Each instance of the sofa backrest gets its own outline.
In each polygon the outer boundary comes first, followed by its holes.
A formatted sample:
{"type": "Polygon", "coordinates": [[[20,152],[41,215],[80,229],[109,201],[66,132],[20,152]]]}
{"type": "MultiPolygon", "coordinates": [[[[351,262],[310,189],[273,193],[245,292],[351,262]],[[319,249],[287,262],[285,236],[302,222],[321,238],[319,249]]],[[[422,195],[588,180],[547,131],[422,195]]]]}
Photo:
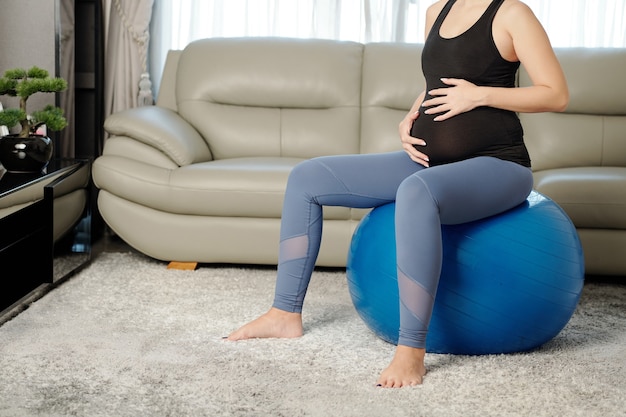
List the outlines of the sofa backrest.
{"type": "MultiPolygon", "coordinates": [[[[570,91],[570,103],[564,113],[520,114],[525,134],[525,138],[535,171],[549,169],[582,166],[626,166],[626,83],[624,76],[626,65],[626,49],[608,48],[556,48],[555,51],[565,73],[570,91]]],[[[519,76],[520,87],[532,85],[528,74],[522,66],[519,76]]]]}
{"type": "Polygon", "coordinates": [[[215,159],[252,156],[280,156],[308,158],[321,155],[353,153],[359,152],[361,71],[363,45],[353,42],[343,42],[315,39],[294,39],[272,38],[270,43],[267,38],[213,38],[196,41],[188,45],[180,56],[176,73],[176,104],[179,114],[195,127],[206,140],[215,159]]]}
{"type": "MultiPolygon", "coordinates": [[[[199,119],[197,128],[207,137],[213,152],[218,151],[218,159],[240,152],[241,136],[227,139],[220,132],[231,131],[233,126],[224,124],[219,128],[211,126],[215,121],[209,114],[225,112],[254,112],[283,107],[287,109],[294,108],[294,104],[286,104],[289,99],[307,100],[295,106],[298,110],[324,110],[331,123],[321,122],[334,130],[339,127],[344,129],[317,139],[315,145],[305,142],[297,142],[298,153],[289,153],[288,149],[279,149],[285,155],[307,157],[324,154],[385,152],[401,149],[396,127],[425,86],[420,64],[422,44],[390,43],[370,43],[363,45],[359,53],[358,44],[344,43],[340,48],[346,48],[350,52],[341,58],[341,51],[327,53],[324,49],[337,42],[320,41],[300,42],[296,45],[315,49],[315,55],[301,48],[300,53],[307,54],[307,62],[297,61],[298,65],[306,65],[308,70],[313,70],[323,63],[328,76],[340,75],[334,80],[317,79],[328,87],[323,93],[344,94],[344,101],[352,100],[356,93],[356,82],[360,82],[358,94],[360,101],[359,127],[360,137],[354,135],[357,131],[353,125],[355,114],[351,109],[348,119],[338,122],[328,104],[313,104],[310,96],[306,98],[298,79],[292,79],[304,75],[291,72],[288,78],[292,78],[286,85],[299,86],[291,91],[283,91],[285,101],[273,104],[269,99],[275,99],[277,87],[282,87],[284,73],[279,73],[275,68],[268,71],[269,78],[263,81],[259,74],[257,88],[262,88],[257,97],[262,98],[263,103],[251,103],[252,97],[243,99],[232,108],[233,99],[227,88],[243,89],[244,85],[236,81],[235,76],[249,78],[249,66],[238,67],[236,62],[231,62],[231,68],[212,69],[214,80],[220,80],[226,73],[232,77],[216,84],[221,90],[221,100],[209,94],[206,115],[196,115],[199,119]],[[232,145],[231,152],[219,152],[218,142],[220,137],[232,145]],[[325,143],[325,153],[320,151],[325,143]],[[206,134],[202,129],[206,124],[206,134]]],[[[231,49],[235,45],[241,47],[240,54],[245,54],[257,45],[253,39],[214,39],[214,43],[204,39],[183,51],[175,50],[169,51],[164,69],[156,104],[179,112],[177,100],[185,101],[177,91],[177,81],[196,94],[194,77],[206,77],[209,73],[179,76],[179,62],[184,53],[193,69],[199,63],[193,64],[194,59],[200,60],[202,69],[209,65],[208,54],[220,58],[225,41],[234,55],[238,52],[231,49]],[[195,56],[189,57],[191,47],[195,56]]],[[[264,59],[274,59],[270,63],[275,66],[293,54],[287,44],[275,49],[273,57],[260,57],[264,59]]],[[[275,145],[280,135],[275,129],[268,128],[262,137],[266,140],[271,136],[275,145]]],[[[290,132],[285,131],[281,140],[288,138],[284,145],[289,145],[291,139],[302,140],[301,136],[287,136],[290,132]]],[[[279,146],[269,146],[262,150],[265,154],[276,153],[279,146]]],[[[190,98],[187,109],[197,105],[196,98],[190,98]]],[[[283,71],[300,71],[300,69],[281,67],[283,71]]],[[[244,136],[259,135],[257,130],[244,136]]],[[[312,131],[321,131],[318,123],[312,131]]],[[[255,149],[251,147],[247,150],[253,155],[255,149]]],[[[329,98],[318,97],[319,103],[329,98]]],[[[230,148],[227,143],[222,143],[223,148],[230,148]]],[[[279,38],[272,41],[285,42],[279,38]]],[[[263,50],[269,45],[264,43],[263,50]]]]}
{"type": "Polygon", "coordinates": [[[420,60],[422,49],[422,44],[392,43],[369,43],[364,46],[362,75],[363,79],[361,104],[362,108],[361,131],[361,153],[386,152],[401,149],[398,131],[398,124],[404,118],[419,94],[425,87],[425,83],[422,73],[420,60]]]}
{"type": "Polygon", "coordinates": [[[182,50],[169,50],[166,59],[162,74],[156,99],[156,106],[167,108],[176,112],[178,111],[176,100],[176,75],[180,58],[182,54],[182,50]]]}
{"type": "MultiPolygon", "coordinates": [[[[397,131],[398,124],[425,85],[420,66],[422,44],[388,43],[360,43],[313,39],[255,38],[213,38],[193,42],[183,51],[170,51],[163,74],[157,104],[177,111],[198,130],[208,143],[215,159],[248,156],[283,156],[308,158],[320,155],[383,152],[401,149],[397,131]]],[[[623,73],[626,63],[626,49],[608,48],[555,48],[556,54],[563,67],[570,89],[570,104],[564,113],[520,114],[534,170],[583,166],[626,166],[626,90],[623,73]]],[[[520,67],[519,84],[522,88],[532,84],[526,71],[520,67]]]]}

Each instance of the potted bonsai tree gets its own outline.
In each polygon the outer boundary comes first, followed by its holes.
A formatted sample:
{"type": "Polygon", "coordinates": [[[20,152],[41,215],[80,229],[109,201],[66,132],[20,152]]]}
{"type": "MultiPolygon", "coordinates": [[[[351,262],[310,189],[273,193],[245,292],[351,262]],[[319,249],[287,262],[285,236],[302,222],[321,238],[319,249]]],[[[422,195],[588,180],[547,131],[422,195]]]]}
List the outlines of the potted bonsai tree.
{"type": "Polygon", "coordinates": [[[0,138],[0,162],[8,172],[40,172],[48,163],[52,156],[53,146],[52,141],[46,134],[38,133],[41,127],[45,125],[46,131],[59,131],[66,127],[67,123],[61,108],[51,105],[46,106],[41,110],[28,113],[27,104],[29,97],[36,93],[56,93],[67,89],[67,83],[63,78],[50,77],[48,71],[35,66],[27,70],[19,68],[7,70],[0,80],[0,95],[6,95],[19,98],[19,108],[10,108],[0,111],[0,125],[6,126],[10,129],[19,126],[19,133],[9,134],[0,138]]]}

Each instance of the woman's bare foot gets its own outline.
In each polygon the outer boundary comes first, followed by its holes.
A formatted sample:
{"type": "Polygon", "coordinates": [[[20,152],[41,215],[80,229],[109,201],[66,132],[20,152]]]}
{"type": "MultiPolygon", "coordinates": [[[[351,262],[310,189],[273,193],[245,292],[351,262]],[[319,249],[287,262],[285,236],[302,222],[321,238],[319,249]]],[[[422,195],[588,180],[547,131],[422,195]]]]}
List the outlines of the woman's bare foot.
{"type": "Polygon", "coordinates": [[[255,338],[294,338],[302,336],[303,332],[302,318],[300,313],[293,313],[285,311],[272,307],[268,312],[256,319],[243,326],[229,335],[227,339],[233,341],[255,338]]]}
{"type": "Polygon", "coordinates": [[[377,386],[388,388],[399,388],[407,386],[413,386],[422,384],[423,378],[426,373],[426,369],[424,363],[425,349],[419,349],[401,345],[398,345],[393,359],[389,366],[382,372],[377,384],[377,386]]]}

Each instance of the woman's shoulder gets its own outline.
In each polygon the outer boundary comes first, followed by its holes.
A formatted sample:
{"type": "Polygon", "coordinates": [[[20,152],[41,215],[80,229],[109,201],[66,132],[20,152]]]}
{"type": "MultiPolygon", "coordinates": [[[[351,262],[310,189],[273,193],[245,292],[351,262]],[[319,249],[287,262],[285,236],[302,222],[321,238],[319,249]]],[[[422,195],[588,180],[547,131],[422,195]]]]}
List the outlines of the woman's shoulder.
{"type": "Polygon", "coordinates": [[[450,0],[438,0],[427,8],[426,13],[426,34],[427,34],[446,4],[450,0]]]}
{"type": "Polygon", "coordinates": [[[542,25],[539,21],[530,7],[525,2],[518,0],[504,0],[498,12],[494,21],[494,29],[498,29],[508,33],[513,40],[517,39],[530,37],[534,34],[544,36],[544,30],[542,25]]]}
{"type": "Polygon", "coordinates": [[[522,1],[518,0],[504,0],[499,10],[499,14],[506,19],[512,19],[529,18],[536,19],[534,14],[531,8],[527,4],[522,1]]]}
{"type": "Polygon", "coordinates": [[[427,8],[426,15],[427,19],[435,20],[449,0],[438,0],[432,4],[427,8]]]}

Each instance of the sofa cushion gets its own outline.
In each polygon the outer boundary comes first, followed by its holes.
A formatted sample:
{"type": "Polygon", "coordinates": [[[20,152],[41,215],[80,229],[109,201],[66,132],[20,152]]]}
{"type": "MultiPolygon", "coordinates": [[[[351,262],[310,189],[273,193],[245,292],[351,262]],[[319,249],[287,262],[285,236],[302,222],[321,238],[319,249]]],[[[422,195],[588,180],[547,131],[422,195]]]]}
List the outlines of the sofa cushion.
{"type": "MultiPolygon", "coordinates": [[[[570,93],[570,101],[566,111],[573,114],[626,115],[626,94],[624,94],[623,83],[624,68],[626,68],[626,54],[617,52],[611,48],[555,48],[555,52],[566,76],[570,93]]],[[[521,66],[519,77],[519,86],[528,86],[532,84],[527,72],[521,66]]]]}
{"type": "Polygon", "coordinates": [[[421,70],[420,60],[422,48],[421,44],[391,43],[371,43],[365,45],[363,53],[363,80],[361,104],[362,108],[361,129],[361,153],[373,153],[400,150],[401,146],[398,133],[398,125],[405,116],[418,96],[425,87],[425,82],[421,70]]]}
{"type": "Polygon", "coordinates": [[[557,201],[578,228],[605,229],[626,229],[626,175],[626,168],[618,167],[580,167],[578,168],[570,168],[547,170],[535,173],[535,188],[540,192],[557,201]]]}
{"type": "Polygon", "coordinates": [[[317,39],[292,40],[276,38],[269,42],[263,38],[232,39],[205,39],[191,43],[185,49],[179,60],[176,89],[178,111],[206,140],[215,159],[223,159],[253,156],[278,156],[304,158],[332,154],[359,153],[359,137],[362,45],[354,42],[339,42],[317,39]]]}
{"type": "MultiPolygon", "coordinates": [[[[525,133],[525,140],[529,150],[534,170],[587,166],[615,166],[626,167],[626,95],[621,87],[624,83],[624,68],[626,68],[626,53],[616,53],[612,48],[556,48],[555,52],[565,74],[570,92],[570,101],[564,113],[519,114],[525,133]]],[[[522,88],[533,84],[523,65],[519,73],[519,84],[522,88]]]]}
{"type": "MultiPolygon", "coordinates": [[[[225,217],[281,218],[283,199],[289,171],[303,159],[270,157],[237,158],[194,164],[175,169],[162,168],[113,155],[103,155],[94,162],[93,171],[99,188],[110,191],[119,197],[161,211],[178,214],[225,217]]],[[[360,212],[341,207],[325,208],[325,218],[336,219],[349,219],[361,216],[360,212]]]]}
{"type": "Polygon", "coordinates": [[[536,113],[534,114],[520,114],[520,119],[524,128],[525,139],[531,158],[533,170],[538,171],[549,169],[586,166],[592,167],[597,166],[615,166],[626,167],[626,116],[583,115],[566,113],[536,113]]]}

